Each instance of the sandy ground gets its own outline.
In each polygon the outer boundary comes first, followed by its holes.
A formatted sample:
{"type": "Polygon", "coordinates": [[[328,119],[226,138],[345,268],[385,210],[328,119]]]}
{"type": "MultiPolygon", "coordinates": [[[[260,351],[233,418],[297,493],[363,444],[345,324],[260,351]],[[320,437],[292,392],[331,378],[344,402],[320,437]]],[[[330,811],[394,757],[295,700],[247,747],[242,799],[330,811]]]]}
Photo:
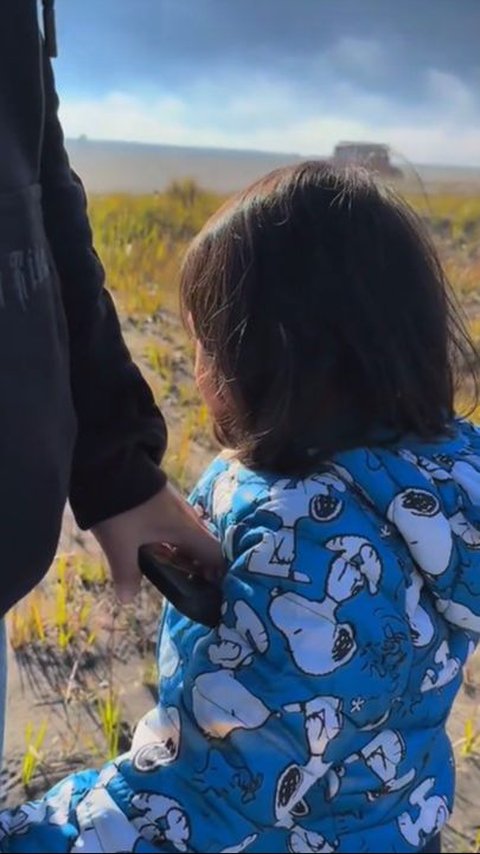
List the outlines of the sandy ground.
{"type": "MultiPolygon", "coordinates": [[[[112,680],[119,697],[122,723],[120,741],[120,752],[128,748],[132,727],[154,702],[152,692],[145,683],[146,666],[151,662],[156,641],[161,602],[146,584],[138,606],[140,617],[148,612],[148,649],[144,653],[131,633],[120,630],[112,631],[112,606],[110,594],[99,606],[99,618],[114,647],[114,654],[111,659],[101,654],[85,662],[70,659],[59,651],[52,650],[44,656],[33,651],[30,656],[19,655],[9,648],[8,702],[4,766],[1,773],[2,786],[2,801],[10,806],[26,800],[20,776],[22,761],[25,754],[27,727],[33,725],[36,731],[43,722],[47,721],[47,734],[41,749],[42,759],[28,795],[35,795],[73,769],[101,765],[105,757],[105,740],[90,692],[78,690],[83,681],[79,669],[88,672],[89,683],[98,685],[99,692],[112,680]],[[154,607],[145,608],[146,596],[155,599],[154,607]]],[[[60,551],[70,552],[78,547],[77,534],[71,514],[67,511],[60,551]]],[[[98,552],[93,540],[81,535],[82,546],[92,553],[98,552]]]]}

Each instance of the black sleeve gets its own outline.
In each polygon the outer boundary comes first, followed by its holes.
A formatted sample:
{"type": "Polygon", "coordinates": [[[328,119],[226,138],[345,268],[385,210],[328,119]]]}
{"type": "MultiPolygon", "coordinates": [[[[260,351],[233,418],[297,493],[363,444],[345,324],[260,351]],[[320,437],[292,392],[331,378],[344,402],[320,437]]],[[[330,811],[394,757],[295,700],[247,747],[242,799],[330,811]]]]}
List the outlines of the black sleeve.
{"type": "Polygon", "coordinates": [[[104,271],[92,244],[92,234],[88,219],[85,193],[80,180],[71,169],[64,146],[63,132],[58,117],[58,102],[51,65],[44,52],[45,122],[41,167],[43,210],[46,232],[60,280],[70,339],[72,390],[79,428],[73,463],[70,494],[71,505],[79,525],[85,529],[100,521],[134,507],[153,496],[165,484],[165,477],[159,467],[166,445],[166,429],[164,419],[155,404],[151,392],[131,358],[123,340],[117,315],[111,298],[104,286],[104,271]]]}

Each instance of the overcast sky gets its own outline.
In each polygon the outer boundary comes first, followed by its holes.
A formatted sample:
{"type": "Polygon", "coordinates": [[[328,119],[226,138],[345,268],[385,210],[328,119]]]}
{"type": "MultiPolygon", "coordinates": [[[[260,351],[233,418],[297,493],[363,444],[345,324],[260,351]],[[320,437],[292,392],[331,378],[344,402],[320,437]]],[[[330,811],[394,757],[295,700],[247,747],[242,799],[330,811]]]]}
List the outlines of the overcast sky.
{"type": "Polygon", "coordinates": [[[480,0],[56,0],[60,56],[54,63],[62,104],[62,117],[67,135],[191,145],[232,147],[326,155],[340,139],[362,139],[388,142],[398,153],[413,161],[480,166],[480,0]]]}

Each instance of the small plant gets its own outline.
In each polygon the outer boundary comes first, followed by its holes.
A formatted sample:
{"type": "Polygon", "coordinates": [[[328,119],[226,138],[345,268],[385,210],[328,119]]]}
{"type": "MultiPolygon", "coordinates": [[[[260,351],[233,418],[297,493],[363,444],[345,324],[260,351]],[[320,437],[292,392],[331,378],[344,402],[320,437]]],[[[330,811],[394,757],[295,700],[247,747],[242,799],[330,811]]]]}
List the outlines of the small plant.
{"type": "Polygon", "coordinates": [[[44,595],[37,591],[29,596],[24,603],[22,603],[13,608],[9,618],[9,638],[13,649],[17,652],[23,651],[30,645],[38,642],[44,643],[46,639],[47,626],[45,614],[46,601],[44,595]]]}
{"type": "Polygon", "coordinates": [[[145,357],[152,370],[166,380],[171,379],[173,365],[172,361],[171,348],[166,345],[155,342],[150,342],[145,349],[145,357]]]}
{"type": "Polygon", "coordinates": [[[66,652],[75,643],[77,647],[80,640],[87,637],[87,646],[93,643],[94,633],[90,630],[89,625],[93,602],[92,595],[85,588],[96,585],[101,585],[106,579],[106,572],[101,562],[89,560],[80,555],[68,555],[62,554],[57,558],[56,567],[56,584],[52,607],[52,627],[55,633],[55,643],[62,652],[66,652]]]}
{"type": "Polygon", "coordinates": [[[465,740],[460,753],[464,756],[470,756],[475,753],[478,747],[480,747],[480,733],[475,729],[473,721],[470,717],[465,724],[465,734],[464,736],[465,740]]]}
{"type": "Polygon", "coordinates": [[[40,752],[44,742],[47,730],[47,722],[44,720],[35,735],[33,725],[30,721],[26,728],[25,735],[26,749],[22,764],[21,777],[24,788],[27,791],[36,770],[36,769],[42,758],[40,752]]]}
{"type": "Polygon", "coordinates": [[[198,429],[203,432],[209,428],[210,424],[210,416],[208,408],[206,404],[202,403],[199,407],[197,413],[197,421],[198,429]]]}
{"type": "Polygon", "coordinates": [[[90,588],[98,588],[103,587],[107,584],[108,576],[105,564],[101,559],[90,559],[83,555],[77,555],[75,562],[75,569],[78,577],[85,587],[90,588]]]}
{"type": "Polygon", "coordinates": [[[99,700],[99,712],[101,725],[106,745],[106,758],[110,760],[114,759],[118,754],[118,748],[120,732],[120,705],[118,696],[112,688],[107,697],[99,700]]]}
{"type": "Polygon", "coordinates": [[[78,612],[78,625],[79,629],[83,629],[87,628],[92,609],[92,605],[90,601],[84,600],[78,612]]]}
{"type": "Polygon", "coordinates": [[[475,726],[472,718],[468,718],[465,723],[463,737],[454,744],[454,749],[460,748],[460,755],[466,758],[470,757],[476,753],[480,747],[480,733],[475,726]]]}
{"type": "Polygon", "coordinates": [[[69,623],[69,617],[68,586],[66,572],[66,563],[63,558],[59,558],[58,565],[58,573],[57,584],[54,603],[54,624],[57,630],[57,642],[61,651],[65,651],[69,645],[74,633],[69,623]]]}

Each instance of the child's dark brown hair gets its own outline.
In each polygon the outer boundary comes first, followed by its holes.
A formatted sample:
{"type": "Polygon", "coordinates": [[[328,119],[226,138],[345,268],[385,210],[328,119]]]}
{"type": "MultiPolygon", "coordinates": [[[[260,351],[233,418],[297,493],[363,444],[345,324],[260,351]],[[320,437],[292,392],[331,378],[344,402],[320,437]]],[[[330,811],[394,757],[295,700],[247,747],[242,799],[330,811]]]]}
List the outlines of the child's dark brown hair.
{"type": "Polygon", "coordinates": [[[232,404],[229,418],[215,427],[223,443],[235,449],[246,466],[292,474],[306,474],[333,452],[394,435],[413,433],[426,439],[444,434],[454,413],[454,389],[459,366],[475,367],[475,352],[455,308],[438,256],[419,218],[394,192],[378,184],[368,172],[359,168],[337,169],[318,160],[274,171],[228,201],[207,223],[188,251],[182,270],[181,298],[184,315],[190,315],[196,335],[211,358],[213,373],[220,389],[226,389],[232,404]]]}

